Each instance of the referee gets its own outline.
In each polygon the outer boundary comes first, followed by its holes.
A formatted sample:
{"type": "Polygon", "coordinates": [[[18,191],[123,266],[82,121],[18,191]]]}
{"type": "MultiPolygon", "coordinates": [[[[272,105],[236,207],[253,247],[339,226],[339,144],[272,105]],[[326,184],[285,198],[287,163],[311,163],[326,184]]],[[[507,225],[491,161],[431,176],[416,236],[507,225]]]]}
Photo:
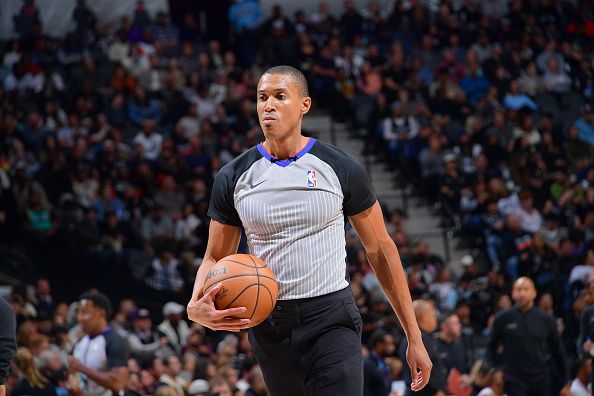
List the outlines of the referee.
{"type": "Polygon", "coordinates": [[[229,318],[246,308],[215,310],[213,300],[221,285],[203,295],[202,288],[206,275],[213,264],[227,255],[236,253],[243,227],[247,236],[250,253],[262,258],[275,272],[279,285],[279,301],[268,320],[249,331],[249,338],[263,373],[268,390],[272,396],[330,395],[359,396],[363,394],[363,366],[361,352],[361,319],[346,279],[345,215],[357,231],[372,266],[405,331],[410,344],[406,355],[413,377],[411,388],[420,391],[428,382],[432,365],[424,346],[415,318],[408,288],[397,249],[386,230],[381,210],[364,170],[357,160],[331,145],[303,136],[301,132],[302,118],[312,107],[306,80],[301,72],[291,66],[279,66],[267,70],[260,79],[257,90],[257,110],[265,140],[241,155],[221,169],[215,179],[208,213],[211,219],[207,249],[196,278],[193,295],[187,307],[188,318],[212,329],[237,331],[246,327],[249,320],[229,318]]]}
{"type": "MultiPolygon", "coordinates": [[[[513,282],[512,297],[515,302],[515,306],[500,313],[495,317],[487,349],[488,358],[492,364],[503,366],[505,377],[505,388],[507,396],[545,396],[550,395],[552,374],[549,370],[549,357],[553,356],[563,381],[567,384],[568,378],[566,361],[557,329],[555,319],[533,304],[537,294],[533,281],[526,277],[522,277],[513,282]],[[500,346],[504,346],[501,356],[497,356],[497,352],[500,346]]],[[[561,393],[569,395],[569,386],[565,385],[561,393]]]]}

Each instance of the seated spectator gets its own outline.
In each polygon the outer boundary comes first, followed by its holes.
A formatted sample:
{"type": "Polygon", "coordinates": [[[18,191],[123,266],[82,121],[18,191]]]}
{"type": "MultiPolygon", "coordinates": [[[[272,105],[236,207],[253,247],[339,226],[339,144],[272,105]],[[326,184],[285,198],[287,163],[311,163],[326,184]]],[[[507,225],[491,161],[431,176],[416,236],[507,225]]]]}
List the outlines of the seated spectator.
{"type": "Polygon", "coordinates": [[[548,58],[546,65],[546,69],[543,80],[546,89],[549,92],[557,94],[562,94],[566,93],[570,91],[572,82],[568,74],[562,69],[561,64],[556,57],[552,56],[548,58]]]}
{"type": "MultiPolygon", "coordinates": [[[[182,366],[179,358],[175,355],[170,355],[161,359],[163,366],[163,374],[159,377],[159,381],[164,384],[174,389],[175,389],[177,396],[185,396],[185,389],[187,389],[189,385],[188,381],[182,378],[181,374],[182,370],[182,366]]],[[[157,393],[158,393],[160,388],[157,388],[157,393]]]]}
{"type": "Polygon", "coordinates": [[[135,145],[138,145],[142,147],[143,158],[152,161],[156,160],[160,153],[163,140],[163,136],[154,131],[155,121],[151,119],[143,119],[141,125],[141,129],[131,142],[135,145]]]}
{"type": "Polygon", "coordinates": [[[37,369],[31,353],[27,348],[18,348],[14,361],[14,367],[15,367],[18,380],[16,385],[11,391],[10,396],[30,395],[33,396],[55,396],[56,394],[54,387],[42,373],[37,369]]]}
{"type": "Polygon", "coordinates": [[[134,311],[131,315],[132,328],[128,333],[126,339],[131,355],[141,362],[150,362],[155,357],[160,358],[171,352],[168,346],[169,341],[165,335],[159,331],[153,329],[149,311],[143,307],[134,311]]]}
{"type": "Polygon", "coordinates": [[[181,214],[185,199],[183,193],[177,188],[175,177],[168,175],[163,178],[160,190],[155,194],[154,199],[155,204],[160,206],[164,209],[165,215],[174,218],[179,218],[181,214]]]}
{"type": "Polygon", "coordinates": [[[167,336],[169,341],[169,345],[173,347],[178,354],[182,352],[182,348],[186,345],[190,332],[189,328],[186,322],[182,319],[182,315],[185,311],[185,307],[175,302],[168,302],[163,307],[163,314],[164,320],[159,325],[157,329],[167,336]]]}
{"type": "Polygon", "coordinates": [[[170,247],[166,246],[161,248],[159,254],[152,262],[146,281],[147,286],[152,289],[164,292],[171,292],[178,293],[182,291],[184,286],[184,281],[180,271],[181,271],[179,261],[175,258],[173,250],[170,247]]]}
{"type": "Polygon", "coordinates": [[[583,142],[587,143],[592,146],[594,146],[594,114],[590,105],[585,105],[583,111],[582,116],[574,123],[579,133],[579,139],[583,142]]]}
{"type": "Polygon", "coordinates": [[[174,224],[169,216],[165,215],[163,207],[154,203],[150,210],[149,216],[144,217],[142,220],[140,233],[143,240],[148,243],[169,238],[174,233],[174,224]]]}
{"type": "Polygon", "coordinates": [[[522,74],[519,80],[520,87],[520,91],[524,93],[533,98],[537,96],[543,92],[544,88],[542,78],[538,75],[538,71],[536,65],[532,62],[526,66],[525,73],[522,74]]]}
{"type": "Polygon", "coordinates": [[[529,191],[522,191],[518,194],[520,202],[520,208],[515,213],[520,222],[521,230],[531,233],[535,233],[541,229],[543,222],[542,217],[538,210],[534,208],[534,199],[532,193],[529,191]]]}
{"type": "Polygon", "coordinates": [[[519,110],[525,107],[535,111],[539,108],[536,103],[525,94],[520,91],[520,82],[517,80],[512,80],[510,84],[509,92],[505,95],[503,100],[503,104],[506,109],[515,110],[519,110]]]}
{"type": "Polygon", "coordinates": [[[160,123],[162,116],[161,109],[156,99],[149,97],[142,87],[137,87],[135,91],[132,99],[129,103],[128,110],[128,116],[134,125],[138,126],[142,125],[147,120],[152,120],[156,123],[160,123]]]}

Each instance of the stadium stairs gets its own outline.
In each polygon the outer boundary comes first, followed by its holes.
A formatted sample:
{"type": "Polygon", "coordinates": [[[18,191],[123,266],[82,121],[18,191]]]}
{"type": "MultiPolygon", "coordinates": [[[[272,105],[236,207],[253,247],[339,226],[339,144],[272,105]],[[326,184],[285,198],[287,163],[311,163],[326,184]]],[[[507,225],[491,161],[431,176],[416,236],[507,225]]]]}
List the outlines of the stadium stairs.
{"type": "Polygon", "coordinates": [[[423,198],[415,195],[411,186],[401,181],[393,171],[387,170],[386,164],[372,154],[364,155],[364,141],[354,137],[347,124],[335,122],[328,113],[320,111],[306,115],[303,122],[303,129],[315,137],[338,147],[357,158],[365,167],[368,173],[372,184],[384,209],[400,208],[404,213],[406,218],[405,225],[411,243],[417,240],[421,239],[427,242],[431,248],[431,252],[439,255],[450,264],[455,274],[460,274],[461,270],[459,263],[463,255],[472,253],[462,239],[458,238],[453,230],[443,226],[442,218],[427,204],[423,198]]]}

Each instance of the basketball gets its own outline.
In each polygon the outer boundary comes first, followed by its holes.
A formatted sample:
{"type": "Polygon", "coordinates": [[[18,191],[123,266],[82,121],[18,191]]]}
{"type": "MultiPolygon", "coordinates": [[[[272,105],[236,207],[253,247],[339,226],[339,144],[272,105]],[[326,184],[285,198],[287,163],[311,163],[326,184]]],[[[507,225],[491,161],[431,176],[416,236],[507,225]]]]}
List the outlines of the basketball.
{"type": "Polygon", "coordinates": [[[265,320],[271,313],[276,303],[278,295],[278,286],[275,275],[268,265],[258,257],[247,254],[234,254],[221,259],[211,268],[206,277],[203,288],[204,294],[213,286],[221,282],[222,286],[214,300],[215,305],[218,310],[239,307],[245,307],[247,311],[234,317],[251,319],[248,327],[256,326],[265,320]]]}

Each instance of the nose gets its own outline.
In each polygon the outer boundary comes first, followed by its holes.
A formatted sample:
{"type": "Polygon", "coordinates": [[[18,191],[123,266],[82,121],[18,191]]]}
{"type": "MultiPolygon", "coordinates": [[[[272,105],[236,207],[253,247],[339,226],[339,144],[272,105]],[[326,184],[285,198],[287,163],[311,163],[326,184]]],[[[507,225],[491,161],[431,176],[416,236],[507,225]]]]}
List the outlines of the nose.
{"type": "Polygon", "coordinates": [[[270,112],[275,110],[273,102],[274,98],[271,96],[266,100],[265,105],[265,109],[264,107],[265,112],[270,112]]]}

